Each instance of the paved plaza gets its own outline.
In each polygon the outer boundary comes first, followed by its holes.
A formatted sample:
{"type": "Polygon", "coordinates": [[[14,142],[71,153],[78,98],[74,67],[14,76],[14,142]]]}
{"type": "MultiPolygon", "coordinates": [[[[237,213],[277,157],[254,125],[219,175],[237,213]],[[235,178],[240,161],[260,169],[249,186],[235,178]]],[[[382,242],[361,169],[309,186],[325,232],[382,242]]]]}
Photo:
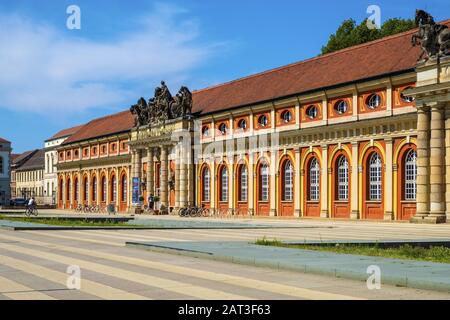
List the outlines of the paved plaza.
{"type": "MultiPolygon", "coordinates": [[[[384,223],[308,220],[240,219],[215,221],[224,224],[248,224],[250,229],[185,229],[145,230],[33,231],[16,231],[0,230],[0,299],[450,299],[450,293],[414,289],[383,285],[381,290],[368,290],[364,281],[338,279],[331,277],[270,269],[154,252],[125,247],[125,242],[184,242],[193,241],[202,242],[239,241],[250,242],[263,237],[283,240],[370,239],[450,239],[450,225],[415,225],[399,223],[384,223]],[[81,290],[69,290],[66,285],[69,276],[66,272],[69,266],[79,266],[81,270],[81,290]],[[278,228],[251,229],[252,224],[274,226],[278,228]]],[[[138,217],[149,220],[153,219],[185,222],[189,220],[172,217],[138,217]]],[[[197,223],[203,219],[194,219],[197,223]]]]}

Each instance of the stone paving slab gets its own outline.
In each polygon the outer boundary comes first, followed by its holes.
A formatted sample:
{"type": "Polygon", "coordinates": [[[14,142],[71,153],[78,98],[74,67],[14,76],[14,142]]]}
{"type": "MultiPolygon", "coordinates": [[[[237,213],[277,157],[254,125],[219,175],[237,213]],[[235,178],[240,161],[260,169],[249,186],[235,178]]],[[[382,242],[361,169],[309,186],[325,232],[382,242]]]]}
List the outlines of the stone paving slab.
{"type": "MultiPolygon", "coordinates": [[[[38,230],[47,231],[78,230],[164,230],[168,229],[175,230],[187,230],[191,229],[204,230],[224,230],[263,229],[268,229],[291,228],[297,229],[314,228],[333,228],[331,227],[306,226],[294,225],[270,224],[251,224],[235,222],[202,221],[190,220],[177,220],[155,219],[137,219],[126,221],[131,226],[66,226],[45,224],[39,223],[39,220],[45,217],[41,216],[36,218],[36,223],[25,222],[6,220],[0,220],[0,228],[17,231],[38,230]]],[[[89,217],[71,217],[71,220],[82,220],[89,217]]],[[[115,218],[109,217],[103,217],[112,221],[115,218]]],[[[65,217],[58,217],[63,220],[65,217]]]]}
{"type": "Polygon", "coordinates": [[[381,282],[385,284],[430,290],[450,292],[450,264],[374,257],[307,250],[261,246],[244,242],[126,242],[127,246],[158,252],[174,254],[241,264],[323,275],[366,281],[369,276],[367,270],[369,266],[378,266],[381,270],[381,282]]]}

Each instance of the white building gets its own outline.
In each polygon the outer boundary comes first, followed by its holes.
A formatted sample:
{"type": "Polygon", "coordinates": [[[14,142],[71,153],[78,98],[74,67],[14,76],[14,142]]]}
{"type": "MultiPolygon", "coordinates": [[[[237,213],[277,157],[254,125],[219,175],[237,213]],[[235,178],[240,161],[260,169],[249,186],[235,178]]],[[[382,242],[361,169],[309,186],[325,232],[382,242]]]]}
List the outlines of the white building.
{"type": "Polygon", "coordinates": [[[0,205],[8,204],[11,196],[10,187],[11,175],[10,166],[11,144],[10,142],[4,139],[0,138],[0,205]]]}
{"type": "Polygon", "coordinates": [[[72,128],[66,129],[59,132],[50,138],[46,140],[44,145],[45,155],[45,161],[43,181],[44,195],[44,203],[51,205],[55,204],[57,191],[57,169],[56,165],[58,160],[57,154],[56,147],[60,145],[69,137],[79,129],[83,126],[78,126],[72,128]]]}

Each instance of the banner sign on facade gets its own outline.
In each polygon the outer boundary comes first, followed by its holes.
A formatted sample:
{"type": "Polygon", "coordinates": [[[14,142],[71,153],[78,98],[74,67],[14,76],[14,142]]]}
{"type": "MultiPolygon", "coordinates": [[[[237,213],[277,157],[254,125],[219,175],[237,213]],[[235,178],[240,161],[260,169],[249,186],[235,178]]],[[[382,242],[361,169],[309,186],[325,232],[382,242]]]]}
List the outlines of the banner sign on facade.
{"type": "Polygon", "coordinates": [[[140,195],[140,178],[136,177],[133,177],[132,180],[132,205],[139,205],[140,203],[139,199],[140,195]]]}

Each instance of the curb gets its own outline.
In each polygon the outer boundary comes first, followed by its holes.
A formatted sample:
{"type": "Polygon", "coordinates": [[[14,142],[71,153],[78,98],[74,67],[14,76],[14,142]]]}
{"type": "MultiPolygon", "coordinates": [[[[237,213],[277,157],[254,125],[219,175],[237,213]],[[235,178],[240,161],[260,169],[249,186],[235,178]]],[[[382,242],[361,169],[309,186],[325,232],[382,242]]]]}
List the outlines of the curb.
{"type": "MultiPolygon", "coordinates": [[[[368,274],[363,272],[353,272],[342,269],[338,269],[330,267],[320,267],[308,265],[289,265],[285,263],[276,263],[261,259],[238,257],[216,254],[209,252],[198,251],[150,244],[145,244],[137,242],[126,242],[125,246],[127,247],[156,252],[198,258],[244,265],[268,268],[287,271],[329,276],[366,282],[368,278],[368,274]]],[[[450,292],[450,284],[439,282],[408,278],[408,273],[403,276],[395,276],[383,275],[381,279],[381,284],[427,290],[446,292],[450,292]]]]}

